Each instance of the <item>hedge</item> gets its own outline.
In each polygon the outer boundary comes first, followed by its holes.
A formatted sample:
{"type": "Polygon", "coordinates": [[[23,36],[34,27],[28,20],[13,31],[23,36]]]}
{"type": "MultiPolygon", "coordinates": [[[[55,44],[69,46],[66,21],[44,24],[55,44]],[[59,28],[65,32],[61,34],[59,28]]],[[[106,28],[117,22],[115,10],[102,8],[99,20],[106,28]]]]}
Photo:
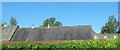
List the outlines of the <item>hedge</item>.
{"type": "Polygon", "coordinates": [[[120,40],[116,39],[111,39],[113,40],[95,40],[86,42],[82,42],[77,40],[73,40],[65,42],[55,43],[44,43],[46,44],[41,43],[37,43],[31,44],[25,41],[26,42],[22,42],[18,44],[11,44],[9,45],[3,44],[2,47],[3,50],[5,49],[5,50],[9,49],[7,50],[12,49],[21,49],[19,50],[24,49],[34,49],[32,50],[37,49],[45,49],[43,50],[47,49],[51,50],[49,49],[86,49],[87,47],[87,50],[90,49],[104,49],[102,48],[107,49],[114,49],[112,50],[116,49],[120,49],[120,40]]]}

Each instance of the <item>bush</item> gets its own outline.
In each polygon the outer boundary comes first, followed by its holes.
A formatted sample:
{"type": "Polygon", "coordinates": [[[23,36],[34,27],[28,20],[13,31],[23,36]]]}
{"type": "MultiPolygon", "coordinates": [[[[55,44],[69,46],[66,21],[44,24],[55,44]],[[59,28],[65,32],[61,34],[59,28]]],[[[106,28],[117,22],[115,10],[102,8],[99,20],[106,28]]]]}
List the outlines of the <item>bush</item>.
{"type": "Polygon", "coordinates": [[[31,44],[27,42],[22,42],[18,44],[14,44],[8,45],[3,44],[2,47],[4,49],[9,49],[13,48],[20,49],[40,49],[38,48],[46,49],[44,48],[48,49],[52,49],[59,48],[60,49],[61,47],[61,49],[65,48],[69,48],[76,49],[81,48],[82,49],[87,48],[91,49],[89,48],[120,48],[120,42],[119,44],[120,40],[114,39],[112,40],[95,40],[86,42],[82,42],[77,40],[73,40],[65,42],[55,43],[47,43],[43,44],[41,43],[37,43],[31,44]]]}

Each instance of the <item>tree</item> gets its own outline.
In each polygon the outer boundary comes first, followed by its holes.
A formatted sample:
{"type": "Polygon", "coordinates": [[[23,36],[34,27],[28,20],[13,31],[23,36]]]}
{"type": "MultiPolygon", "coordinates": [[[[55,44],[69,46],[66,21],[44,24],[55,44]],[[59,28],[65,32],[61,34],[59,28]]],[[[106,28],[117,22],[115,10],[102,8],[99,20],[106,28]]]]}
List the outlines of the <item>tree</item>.
{"type": "Polygon", "coordinates": [[[119,34],[120,34],[120,29],[116,32],[119,34]]]}
{"type": "Polygon", "coordinates": [[[117,33],[119,24],[120,23],[116,20],[117,19],[113,17],[115,16],[111,16],[108,18],[108,22],[105,24],[106,25],[101,28],[101,33],[104,34],[108,34],[109,32],[109,34],[113,33],[117,33]]]}
{"type": "Polygon", "coordinates": [[[48,19],[46,19],[43,24],[43,27],[47,27],[48,25],[49,23],[50,25],[50,20],[48,19]]]}
{"type": "Polygon", "coordinates": [[[39,27],[47,27],[49,25],[51,27],[62,26],[62,23],[58,21],[55,21],[57,20],[53,17],[48,19],[47,19],[44,21],[42,26],[39,27]]]}
{"type": "Polygon", "coordinates": [[[62,23],[58,21],[57,20],[54,24],[54,26],[62,26],[62,23]]]}
{"type": "Polygon", "coordinates": [[[7,23],[3,21],[2,22],[1,26],[7,25],[7,23]]]}
{"type": "Polygon", "coordinates": [[[2,26],[4,26],[3,22],[1,25],[2,26]]]}
{"type": "Polygon", "coordinates": [[[17,24],[16,18],[15,20],[14,17],[11,17],[10,22],[11,27],[12,26],[16,26],[17,24]]]}
{"type": "Polygon", "coordinates": [[[52,18],[49,19],[51,23],[51,24],[55,24],[54,23],[56,19],[52,17],[52,18]]]}
{"type": "Polygon", "coordinates": [[[7,25],[7,23],[2,23],[2,26],[7,25]]]}

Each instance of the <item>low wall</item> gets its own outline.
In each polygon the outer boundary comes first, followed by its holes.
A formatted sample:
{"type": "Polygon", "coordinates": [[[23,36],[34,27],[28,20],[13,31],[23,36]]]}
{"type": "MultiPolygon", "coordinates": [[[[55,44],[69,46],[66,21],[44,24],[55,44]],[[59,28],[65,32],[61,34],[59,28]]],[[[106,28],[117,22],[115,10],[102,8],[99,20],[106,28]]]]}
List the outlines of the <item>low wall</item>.
{"type": "Polygon", "coordinates": [[[114,34],[94,34],[94,39],[111,39],[120,38],[120,34],[112,33],[114,34]]]}

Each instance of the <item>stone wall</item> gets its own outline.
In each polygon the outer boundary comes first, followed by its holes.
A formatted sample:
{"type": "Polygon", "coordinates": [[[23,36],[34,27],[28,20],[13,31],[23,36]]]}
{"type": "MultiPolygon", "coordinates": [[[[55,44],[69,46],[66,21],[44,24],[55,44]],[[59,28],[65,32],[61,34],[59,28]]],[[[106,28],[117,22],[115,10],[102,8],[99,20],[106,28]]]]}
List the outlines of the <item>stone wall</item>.
{"type": "Polygon", "coordinates": [[[12,37],[16,30],[17,30],[18,26],[14,26],[2,27],[1,25],[2,29],[2,41],[9,41],[12,37]]]}
{"type": "Polygon", "coordinates": [[[55,27],[45,28],[47,27],[42,28],[44,27],[40,28],[33,28],[35,29],[29,28],[20,28],[17,26],[12,26],[4,27],[0,27],[2,30],[2,41],[32,41],[47,40],[86,40],[101,39],[110,39],[119,38],[120,36],[120,34],[114,34],[116,33],[110,34],[95,34],[95,33],[92,29],[90,25],[85,25],[87,26],[69,26],[55,27]]]}
{"type": "Polygon", "coordinates": [[[58,27],[44,28],[33,28],[35,29],[27,28],[20,28],[17,30],[16,31],[16,32],[12,39],[10,40],[13,41],[26,41],[24,40],[31,41],[46,40],[88,40],[93,39],[92,34],[94,32],[91,32],[92,30],[91,26],[87,25],[88,26],[68,26],[58,27]]]}
{"type": "Polygon", "coordinates": [[[120,38],[120,34],[112,33],[114,34],[94,34],[94,39],[111,39],[120,38]]]}

